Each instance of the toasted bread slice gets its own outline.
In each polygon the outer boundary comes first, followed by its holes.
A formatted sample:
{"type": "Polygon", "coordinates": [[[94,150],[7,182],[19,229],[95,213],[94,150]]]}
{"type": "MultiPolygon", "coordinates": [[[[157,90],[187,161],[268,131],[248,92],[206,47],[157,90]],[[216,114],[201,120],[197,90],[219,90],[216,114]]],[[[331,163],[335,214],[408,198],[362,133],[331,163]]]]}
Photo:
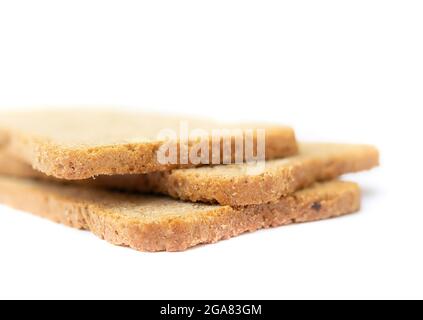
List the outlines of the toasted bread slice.
{"type": "Polygon", "coordinates": [[[256,156],[235,148],[250,138],[253,148],[257,147],[258,129],[265,129],[264,158],[271,159],[297,154],[297,147],[294,131],[289,127],[264,124],[224,125],[205,120],[180,117],[171,117],[151,114],[111,111],[67,109],[63,110],[48,110],[6,113],[0,114],[0,144],[11,153],[45,174],[59,178],[70,180],[84,179],[102,175],[127,174],[139,174],[173,169],[183,167],[193,167],[199,165],[189,155],[197,150],[200,137],[193,133],[200,128],[209,142],[209,151],[203,155],[211,164],[213,160],[221,164],[254,160],[256,156]],[[176,148],[175,158],[167,162],[158,157],[158,151],[169,139],[176,148]],[[222,137],[217,140],[220,152],[212,152],[212,137],[222,137]],[[164,130],[174,133],[174,137],[162,137],[164,130]],[[213,130],[228,129],[229,131],[215,134],[213,130]],[[222,155],[227,151],[227,159],[222,155]],[[224,145],[225,138],[229,145],[224,145]]]}
{"type": "Polygon", "coordinates": [[[117,245],[127,246],[142,251],[180,251],[201,244],[212,243],[259,229],[329,218],[339,216],[357,211],[360,205],[360,192],[358,186],[353,183],[335,181],[320,183],[281,199],[276,203],[240,207],[200,204],[179,201],[164,197],[128,194],[98,190],[81,186],[71,186],[50,182],[20,178],[0,177],[0,202],[21,210],[25,210],[54,221],[76,228],[89,230],[101,238],[117,245]]]}

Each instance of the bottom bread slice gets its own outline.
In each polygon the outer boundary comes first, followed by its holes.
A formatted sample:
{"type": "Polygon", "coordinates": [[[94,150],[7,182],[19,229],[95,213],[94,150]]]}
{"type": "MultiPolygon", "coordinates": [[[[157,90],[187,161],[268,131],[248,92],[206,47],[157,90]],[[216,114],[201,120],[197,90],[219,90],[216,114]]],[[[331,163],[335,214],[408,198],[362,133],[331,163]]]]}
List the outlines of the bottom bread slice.
{"type": "Polygon", "coordinates": [[[87,188],[33,180],[0,176],[0,202],[20,210],[24,210],[49,219],[75,228],[89,230],[101,238],[117,245],[127,246],[142,251],[181,251],[200,244],[211,243],[260,229],[302,222],[312,221],[339,216],[357,211],[360,206],[360,189],[355,183],[336,181],[319,183],[281,199],[276,203],[236,207],[202,204],[178,201],[165,197],[129,194],[98,190],[87,188]]]}

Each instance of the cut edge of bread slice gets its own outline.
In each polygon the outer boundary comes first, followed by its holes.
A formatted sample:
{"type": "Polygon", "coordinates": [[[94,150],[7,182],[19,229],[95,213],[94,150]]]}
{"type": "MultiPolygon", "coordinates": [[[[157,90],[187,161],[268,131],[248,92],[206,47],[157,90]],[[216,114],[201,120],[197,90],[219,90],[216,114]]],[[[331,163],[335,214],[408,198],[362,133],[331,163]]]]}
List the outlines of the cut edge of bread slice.
{"type": "Polygon", "coordinates": [[[14,208],[30,212],[37,215],[75,228],[89,230],[102,239],[116,245],[127,246],[140,251],[182,251],[201,244],[213,243],[245,233],[272,227],[331,218],[355,212],[360,209],[360,189],[355,183],[336,181],[319,183],[281,199],[276,203],[235,207],[192,203],[174,200],[166,197],[129,194],[98,190],[77,186],[72,186],[27,179],[0,176],[0,202],[14,208]]]}

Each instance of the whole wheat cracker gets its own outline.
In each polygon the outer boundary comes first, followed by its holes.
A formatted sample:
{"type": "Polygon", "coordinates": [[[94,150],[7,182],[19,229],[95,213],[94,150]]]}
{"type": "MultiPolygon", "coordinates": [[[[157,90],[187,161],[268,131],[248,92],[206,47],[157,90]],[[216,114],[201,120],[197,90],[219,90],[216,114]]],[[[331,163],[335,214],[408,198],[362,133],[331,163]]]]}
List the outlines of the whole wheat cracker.
{"type": "MultiPolygon", "coordinates": [[[[323,181],[332,179],[344,174],[370,169],[378,165],[379,161],[379,155],[377,149],[371,146],[361,145],[310,143],[301,143],[299,155],[288,158],[268,161],[264,173],[257,175],[249,175],[245,169],[247,165],[235,165],[197,168],[193,169],[178,169],[168,172],[154,173],[143,175],[101,176],[93,180],[80,181],[81,184],[131,191],[160,193],[170,195],[174,198],[198,202],[218,203],[224,205],[244,205],[268,203],[277,201],[282,197],[308,186],[317,181],[323,181]]],[[[43,175],[33,170],[28,166],[0,152],[0,173],[18,176],[43,178],[43,175]]]]}
{"type": "MultiPolygon", "coordinates": [[[[265,155],[267,160],[297,154],[297,146],[294,131],[288,127],[277,125],[262,124],[224,125],[202,119],[163,116],[155,114],[97,110],[63,109],[65,110],[45,110],[4,113],[0,114],[0,144],[10,152],[43,173],[59,178],[71,180],[90,178],[98,175],[137,174],[168,170],[181,167],[194,167],[193,163],[160,164],[156,153],[165,141],[157,136],[164,129],[171,129],[177,134],[180,128],[181,121],[185,121],[190,130],[201,129],[208,131],[211,146],[212,129],[240,129],[243,140],[249,129],[266,129],[265,155]]],[[[231,141],[231,160],[235,161],[235,137],[231,141]]],[[[198,143],[198,139],[192,137],[188,142],[189,151],[198,143]]],[[[180,147],[181,140],[177,137],[175,144],[180,147]]],[[[231,133],[223,133],[224,137],[233,137],[231,133]]],[[[258,136],[254,135],[255,145],[258,136]]],[[[223,143],[220,151],[223,155],[223,143]]],[[[210,151],[210,161],[213,155],[210,151]]]]}
{"type": "Polygon", "coordinates": [[[281,199],[278,203],[236,207],[189,203],[156,196],[133,195],[60,184],[19,178],[0,177],[0,202],[21,210],[25,210],[49,219],[75,228],[89,230],[101,238],[117,245],[127,246],[142,251],[181,251],[200,244],[212,243],[259,229],[329,218],[339,216],[357,211],[360,205],[360,192],[358,186],[353,183],[334,181],[318,184],[281,199]]]}

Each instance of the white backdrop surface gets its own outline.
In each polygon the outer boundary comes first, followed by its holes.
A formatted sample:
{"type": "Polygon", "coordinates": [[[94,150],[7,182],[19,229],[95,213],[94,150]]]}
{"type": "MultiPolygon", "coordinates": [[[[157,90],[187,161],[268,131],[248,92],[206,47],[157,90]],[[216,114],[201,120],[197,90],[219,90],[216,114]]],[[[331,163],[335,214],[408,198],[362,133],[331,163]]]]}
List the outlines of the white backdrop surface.
{"type": "Polygon", "coordinates": [[[378,145],[382,155],[382,167],[371,172],[345,177],[361,184],[363,189],[363,207],[360,213],[334,220],[267,230],[179,253],[141,253],[107,244],[89,233],[76,231],[24,213],[0,206],[0,298],[265,298],[423,298],[423,257],[421,250],[423,239],[423,213],[421,201],[422,156],[421,152],[423,92],[423,3],[419,1],[196,1],[16,1],[0,1],[0,111],[31,106],[109,106],[203,115],[224,120],[260,120],[284,123],[294,126],[300,139],[368,143],[378,145]]]}

